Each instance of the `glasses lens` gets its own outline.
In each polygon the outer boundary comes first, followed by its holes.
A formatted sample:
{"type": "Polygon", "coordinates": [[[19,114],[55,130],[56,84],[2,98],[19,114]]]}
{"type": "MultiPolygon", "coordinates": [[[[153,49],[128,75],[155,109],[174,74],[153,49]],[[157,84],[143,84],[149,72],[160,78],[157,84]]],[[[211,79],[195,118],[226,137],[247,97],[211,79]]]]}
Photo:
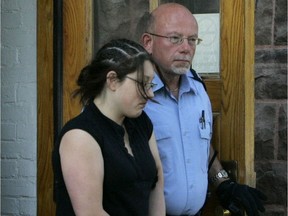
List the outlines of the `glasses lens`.
{"type": "Polygon", "coordinates": [[[194,38],[188,38],[176,36],[171,36],[173,37],[169,37],[171,43],[175,44],[179,44],[178,45],[183,43],[184,39],[187,39],[189,45],[194,46],[200,44],[201,40],[202,39],[194,38]]]}
{"type": "Polygon", "coordinates": [[[178,44],[182,43],[183,39],[179,37],[175,36],[171,36],[173,37],[170,37],[170,42],[174,44],[178,44]]]}
{"type": "Polygon", "coordinates": [[[151,88],[151,84],[149,83],[145,83],[145,89],[148,90],[151,88]]]}
{"type": "Polygon", "coordinates": [[[146,90],[150,90],[151,88],[154,89],[152,88],[158,84],[150,83],[145,83],[145,88],[146,90]]]}
{"type": "Polygon", "coordinates": [[[191,45],[195,45],[197,41],[197,39],[193,38],[188,38],[188,43],[191,45]]]}

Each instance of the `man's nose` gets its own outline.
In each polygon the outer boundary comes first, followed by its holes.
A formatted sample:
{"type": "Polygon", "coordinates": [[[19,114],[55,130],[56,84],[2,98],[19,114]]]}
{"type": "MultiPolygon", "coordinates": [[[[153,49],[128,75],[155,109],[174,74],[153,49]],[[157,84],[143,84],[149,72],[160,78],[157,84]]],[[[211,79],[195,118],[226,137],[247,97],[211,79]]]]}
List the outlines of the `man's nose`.
{"type": "Polygon", "coordinates": [[[183,38],[183,41],[180,45],[183,50],[187,52],[190,52],[194,50],[195,48],[195,46],[190,45],[187,38],[183,38]]]}

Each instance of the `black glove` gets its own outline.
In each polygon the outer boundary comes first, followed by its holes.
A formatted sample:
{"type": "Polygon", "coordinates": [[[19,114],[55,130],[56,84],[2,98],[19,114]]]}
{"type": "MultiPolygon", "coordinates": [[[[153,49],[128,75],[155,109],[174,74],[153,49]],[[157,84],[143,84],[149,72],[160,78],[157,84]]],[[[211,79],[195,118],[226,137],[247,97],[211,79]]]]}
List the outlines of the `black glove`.
{"type": "Polygon", "coordinates": [[[248,216],[259,216],[259,214],[258,210],[262,212],[266,211],[263,205],[263,201],[267,200],[267,197],[260,191],[247,185],[245,185],[239,184],[231,180],[228,180],[223,182],[217,187],[216,192],[220,200],[221,205],[232,213],[232,215],[243,216],[243,207],[246,212],[248,216]]]}

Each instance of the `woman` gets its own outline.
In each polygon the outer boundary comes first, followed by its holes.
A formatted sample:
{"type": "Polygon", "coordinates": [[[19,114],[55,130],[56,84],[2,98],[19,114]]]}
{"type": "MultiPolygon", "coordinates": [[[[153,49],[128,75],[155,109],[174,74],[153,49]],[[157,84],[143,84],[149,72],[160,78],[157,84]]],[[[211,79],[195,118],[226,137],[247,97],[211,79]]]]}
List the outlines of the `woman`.
{"type": "Polygon", "coordinates": [[[79,87],[75,92],[75,96],[80,96],[80,101],[85,107],[82,113],[67,123],[63,128],[55,145],[53,153],[54,187],[54,197],[56,204],[56,215],[105,215],[130,216],[165,215],[165,206],[164,202],[162,169],[151,122],[143,109],[147,101],[154,97],[152,89],[155,85],[151,82],[154,76],[152,60],[143,47],[136,43],[125,39],[117,39],[109,42],[98,51],[93,61],[81,71],[77,83],[79,87]]]}

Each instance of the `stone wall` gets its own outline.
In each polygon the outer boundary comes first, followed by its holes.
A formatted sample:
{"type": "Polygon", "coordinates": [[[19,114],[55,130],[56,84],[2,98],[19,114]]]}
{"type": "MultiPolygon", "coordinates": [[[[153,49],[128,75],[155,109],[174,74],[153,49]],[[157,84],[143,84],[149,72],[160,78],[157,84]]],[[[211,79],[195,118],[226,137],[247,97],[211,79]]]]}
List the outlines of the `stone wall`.
{"type": "Polygon", "coordinates": [[[146,11],[149,11],[149,1],[145,0],[132,0],[128,1],[120,0],[117,1],[113,0],[95,0],[94,10],[95,9],[94,25],[95,33],[94,31],[95,45],[95,50],[97,50],[106,42],[113,38],[123,37],[136,40],[135,31],[140,18],[146,11]]]}
{"type": "Polygon", "coordinates": [[[266,193],[268,200],[266,203],[266,211],[265,215],[273,215],[282,216],[287,215],[287,0],[259,0],[256,2],[255,21],[255,110],[255,167],[257,174],[257,187],[266,193]]]}

